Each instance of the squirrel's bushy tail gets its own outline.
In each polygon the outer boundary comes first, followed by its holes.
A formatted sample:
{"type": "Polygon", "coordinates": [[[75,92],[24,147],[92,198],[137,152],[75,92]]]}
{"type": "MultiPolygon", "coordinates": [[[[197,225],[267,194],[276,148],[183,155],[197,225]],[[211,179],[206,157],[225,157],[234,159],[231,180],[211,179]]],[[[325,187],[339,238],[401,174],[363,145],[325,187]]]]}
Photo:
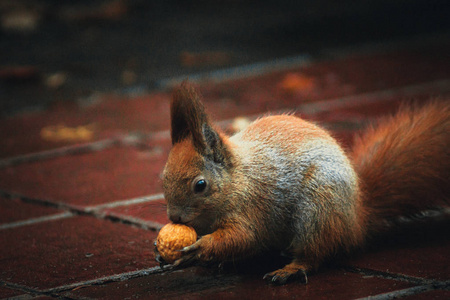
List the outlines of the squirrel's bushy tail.
{"type": "Polygon", "coordinates": [[[370,128],[360,137],[355,142],[352,154],[355,168],[359,176],[362,192],[362,206],[361,217],[365,220],[366,228],[370,231],[381,225],[383,220],[406,215],[411,215],[434,206],[448,206],[450,199],[450,101],[434,101],[422,107],[412,106],[403,106],[395,116],[383,120],[376,126],[370,128]]]}

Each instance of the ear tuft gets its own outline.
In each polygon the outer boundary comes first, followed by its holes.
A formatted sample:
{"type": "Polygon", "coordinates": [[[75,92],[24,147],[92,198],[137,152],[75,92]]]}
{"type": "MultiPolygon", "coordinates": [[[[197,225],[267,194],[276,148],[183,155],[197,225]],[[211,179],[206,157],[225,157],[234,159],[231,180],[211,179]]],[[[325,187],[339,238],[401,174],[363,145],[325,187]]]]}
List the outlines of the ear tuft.
{"type": "Polygon", "coordinates": [[[173,95],[170,108],[171,110],[171,132],[172,144],[175,144],[186,138],[191,134],[196,147],[202,147],[204,143],[202,135],[202,124],[207,123],[208,120],[203,103],[200,101],[200,97],[194,88],[186,82],[183,82],[180,88],[175,91],[173,95]]]}
{"type": "Polygon", "coordinates": [[[171,136],[173,145],[186,139],[191,138],[196,151],[200,154],[220,164],[228,164],[228,152],[218,131],[211,124],[199,95],[193,87],[184,81],[180,88],[175,91],[171,103],[171,136]]]}

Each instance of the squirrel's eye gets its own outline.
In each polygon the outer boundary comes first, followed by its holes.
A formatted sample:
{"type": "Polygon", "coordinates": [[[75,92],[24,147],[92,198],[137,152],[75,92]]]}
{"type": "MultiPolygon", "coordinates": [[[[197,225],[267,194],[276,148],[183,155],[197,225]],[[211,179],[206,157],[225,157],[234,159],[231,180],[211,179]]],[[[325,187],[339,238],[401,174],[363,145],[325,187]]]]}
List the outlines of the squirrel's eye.
{"type": "Polygon", "coordinates": [[[193,192],[197,194],[203,193],[206,190],[207,186],[208,185],[206,180],[202,177],[194,179],[193,184],[193,192]]]}
{"type": "Polygon", "coordinates": [[[195,193],[199,193],[203,192],[206,188],[207,184],[205,180],[203,179],[196,181],[195,187],[194,189],[195,193]]]}

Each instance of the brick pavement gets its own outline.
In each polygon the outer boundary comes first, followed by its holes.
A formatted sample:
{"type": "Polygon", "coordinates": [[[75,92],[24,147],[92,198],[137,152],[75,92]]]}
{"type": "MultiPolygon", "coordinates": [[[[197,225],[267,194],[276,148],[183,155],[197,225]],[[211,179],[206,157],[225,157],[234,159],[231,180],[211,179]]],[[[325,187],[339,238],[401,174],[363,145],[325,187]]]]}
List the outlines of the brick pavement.
{"type": "MultiPolygon", "coordinates": [[[[310,276],[308,285],[293,283],[281,287],[264,284],[262,277],[279,259],[258,258],[222,269],[194,267],[172,273],[162,272],[154,260],[152,244],[159,228],[167,222],[160,176],[170,148],[168,125],[170,92],[160,91],[139,97],[120,97],[116,95],[103,95],[89,105],[62,105],[43,112],[23,114],[0,120],[0,246],[0,298],[35,299],[66,298],[74,299],[175,298],[193,299],[202,298],[290,298],[295,297],[349,299],[373,296],[382,300],[402,296],[408,299],[450,298],[450,243],[448,236],[450,225],[448,218],[430,217],[428,221],[408,225],[407,230],[379,238],[363,253],[357,253],[310,276]]],[[[252,119],[265,114],[288,111],[317,122],[330,129],[346,147],[351,147],[352,135],[377,117],[394,112],[403,101],[425,102],[435,96],[444,101],[450,100],[450,44],[445,41],[429,45],[394,48],[382,51],[342,53],[333,58],[306,62],[291,69],[278,69],[241,78],[215,82],[200,81],[196,83],[203,94],[206,106],[225,130],[229,130],[237,116],[252,119]]]]}

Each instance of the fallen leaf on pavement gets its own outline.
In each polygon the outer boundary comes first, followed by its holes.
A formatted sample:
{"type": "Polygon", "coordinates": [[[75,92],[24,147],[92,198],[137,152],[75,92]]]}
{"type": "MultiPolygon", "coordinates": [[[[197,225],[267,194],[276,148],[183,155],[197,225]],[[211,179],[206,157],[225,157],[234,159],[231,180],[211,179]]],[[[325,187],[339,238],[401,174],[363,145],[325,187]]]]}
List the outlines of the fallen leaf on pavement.
{"type": "Polygon", "coordinates": [[[316,85],[315,79],[299,73],[288,73],[280,83],[279,86],[286,91],[293,93],[300,92],[307,92],[311,91],[315,89],[316,85]]]}
{"type": "Polygon", "coordinates": [[[80,126],[76,127],[67,127],[63,125],[56,126],[50,126],[42,128],[40,134],[42,139],[47,141],[58,142],[73,142],[88,141],[92,140],[94,136],[93,125],[80,126]]]}

